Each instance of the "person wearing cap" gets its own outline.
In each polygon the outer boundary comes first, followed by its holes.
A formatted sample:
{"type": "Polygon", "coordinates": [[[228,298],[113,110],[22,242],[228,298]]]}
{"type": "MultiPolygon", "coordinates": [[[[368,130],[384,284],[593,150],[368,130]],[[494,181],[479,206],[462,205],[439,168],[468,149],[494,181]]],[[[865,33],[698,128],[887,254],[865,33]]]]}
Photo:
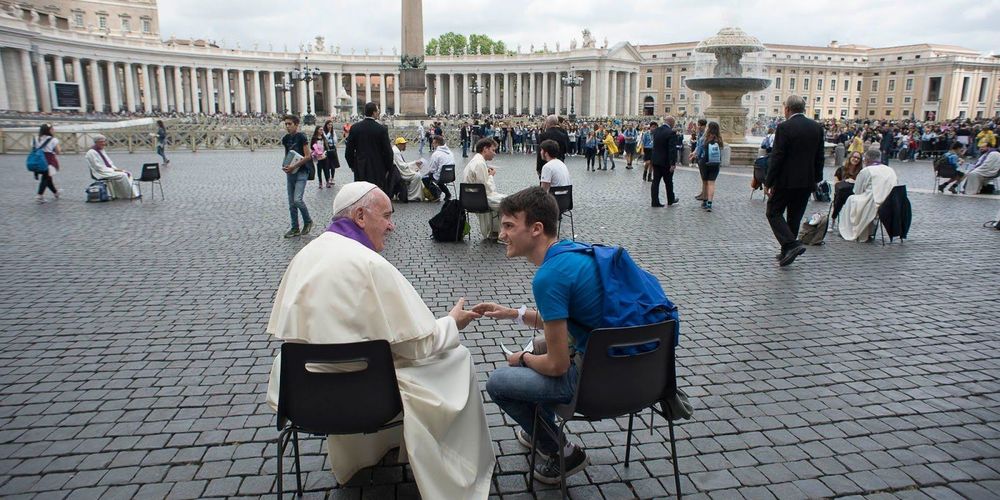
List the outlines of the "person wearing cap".
{"type": "Polygon", "coordinates": [[[392,190],[391,194],[399,200],[403,202],[414,201],[420,201],[422,198],[422,189],[423,185],[419,174],[420,166],[423,162],[422,158],[411,162],[406,162],[402,154],[406,149],[408,141],[402,137],[397,137],[394,141],[392,148],[393,152],[394,163],[400,174],[401,179],[396,188],[392,190]]]}
{"type": "Polygon", "coordinates": [[[116,167],[105,151],[106,143],[106,137],[99,134],[93,138],[94,143],[92,148],[85,155],[93,178],[105,181],[113,198],[134,199],[140,197],[138,188],[133,181],[131,173],[116,167]]]}
{"type": "MultiPolygon", "coordinates": [[[[354,181],[342,187],[333,203],[334,218],[327,231],[306,245],[292,259],[280,282],[266,331],[283,342],[334,344],[386,339],[390,343],[403,407],[402,425],[378,433],[328,436],[329,461],[338,482],[344,485],[360,469],[377,464],[388,451],[397,446],[407,457],[422,498],[486,499],[489,494],[495,456],[471,352],[459,342],[459,332],[481,315],[464,309],[465,299],[461,297],[447,315],[436,319],[412,285],[391,263],[381,256],[388,235],[394,230],[392,201],[375,184],[354,181]]],[[[267,404],[277,410],[281,354],[274,359],[268,385],[267,404]]]]}

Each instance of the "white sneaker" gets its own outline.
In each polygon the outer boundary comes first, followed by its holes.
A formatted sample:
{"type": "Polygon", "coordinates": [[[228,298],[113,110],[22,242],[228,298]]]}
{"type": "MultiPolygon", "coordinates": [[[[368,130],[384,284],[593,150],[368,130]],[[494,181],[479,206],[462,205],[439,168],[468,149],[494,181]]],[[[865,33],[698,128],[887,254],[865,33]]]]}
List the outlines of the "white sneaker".
{"type": "Polygon", "coordinates": [[[36,195],[35,200],[38,203],[46,203],[46,201],[43,195],[36,195]]]}

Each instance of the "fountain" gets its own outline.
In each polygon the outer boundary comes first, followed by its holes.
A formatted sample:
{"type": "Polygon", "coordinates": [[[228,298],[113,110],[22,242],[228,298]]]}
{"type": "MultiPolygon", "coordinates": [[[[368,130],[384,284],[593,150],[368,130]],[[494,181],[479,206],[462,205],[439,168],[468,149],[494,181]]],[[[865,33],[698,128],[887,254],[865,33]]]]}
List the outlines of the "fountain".
{"type": "Polygon", "coordinates": [[[742,98],[746,93],[763,90],[772,83],[769,79],[743,76],[743,68],[741,61],[744,54],[766,50],[763,44],[756,38],[735,27],[728,27],[720,30],[716,35],[702,41],[695,48],[695,52],[708,53],[715,55],[716,63],[711,77],[687,78],[685,84],[691,90],[707,92],[711,97],[711,105],[704,111],[707,117],[718,122],[723,136],[730,150],[729,163],[750,165],[757,154],[759,144],[746,142],[746,125],[748,110],[743,107],[742,98]]]}

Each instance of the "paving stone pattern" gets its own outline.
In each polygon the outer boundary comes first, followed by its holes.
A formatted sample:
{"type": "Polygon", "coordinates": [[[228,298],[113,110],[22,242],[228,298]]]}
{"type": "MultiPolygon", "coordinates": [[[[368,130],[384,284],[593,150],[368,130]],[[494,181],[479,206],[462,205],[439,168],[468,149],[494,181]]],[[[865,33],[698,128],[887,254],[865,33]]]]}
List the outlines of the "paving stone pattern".
{"type": "MultiPolygon", "coordinates": [[[[746,169],[720,175],[715,213],[703,213],[694,199],[698,174],[686,169],[676,174],[680,206],[652,209],[640,170],[585,173],[582,158],[571,158],[577,235],[587,241],[625,244],[637,261],[657,275],[681,309],[683,334],[678,353],[680,384],[692,397],[696,418],[677,427],[683,493],[700,498],[792,498],[866,495],[876,498],[988,498],[1000,493],[1000,403],[996,263],[1000,235],[980,226],[1000,209],[995,200],[911,192],[914,216],[909,242],[887,246],[849,243],[832,236],[824,247],[813,247],[790,268],[778,268],[772,256],[777,249],[765,220],[759,193],[751,202],[746,169]]],[[[153,498],[258,497],[275,491],[275,414],[263,403],[268,374],[278,344],[263,333],[275,290],[288,260],[313,237],[283,240],[288,218],[278,151],[173,153],[163,181],[166,200],[85,204],[82,190],[90,182],[81,156],[64,156],[56,184],[66,190],[61,201],[39,205],[32,200],[35,183],[24,167],[24,156],[0,156],[0,202],[3,212],[0,270],[0,496],[7,498],[153,498]]],[[[442,244],[429,241],[427,223],[437,204],[397,205],[396,228],[385,254],[412,282],[434,312],[443,316],[458,297],[531,305],[530,280],[535,268],[524,260],[507,260],[500,245],[486,243],[442,244]]],[[[652,436],[644,423],[637,424],[631,467],[623,467],[627,419],[572,425],[573,439],[586,445],[592,464],[568,481],[573,498],[648,498],[674,495],[666,425],[657,417],[652,436]]],[[[418,496],[410,469],[392,456],[336,491],[319,438],[303,440],[303,466],[308,499],[411,498],[418,496]]],[[[525,499],[527,460],[509,421],[487,397],[486,409],[498,458],[493,490],[495,497],[525,499]]],[[[509,323],[483,319],[463,332],[464,344],[473,351],[481,386],[503,359],[500,343],[524,342],[530,332],[509,323]]],[[[509,193],[536,182],[532,158],[503,156],[497,160],[499,189],[509,193]]],[[[318,222],[329,221],[334,192],[310,185],[305,199],[318,222]]],[[[930,188],[929,163],[895,165],[910,186],[930,188]]],[[[154,155],[111,152],[117,163],[134,171],[154,155]]],[[[557,498],[557,490],[539,485],[538,498],[557,498]]],[[[349,170],[340,170],[338,184],[350,180],[349,170]]],[[[809,210],[825,211],[827,205],[812,203],[809,210]]]]}

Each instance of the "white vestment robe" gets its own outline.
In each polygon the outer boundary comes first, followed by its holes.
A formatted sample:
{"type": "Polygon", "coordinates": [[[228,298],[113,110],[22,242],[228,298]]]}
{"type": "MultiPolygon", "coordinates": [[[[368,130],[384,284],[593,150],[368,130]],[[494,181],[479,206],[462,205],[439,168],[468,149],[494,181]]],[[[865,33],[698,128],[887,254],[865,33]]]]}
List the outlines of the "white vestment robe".
{"type": "Polygon", "coordinates": [[[410,201],[422,201],[422,189],[423,185],[416,161],[412,162],[406,162],[401,152],[396,145],[392,145],[394,163],[400,173],[401,177],[407,188],[407,199],[410,201]]]}
{"type": "Polygon", "coordinates": [[[106,153],[97,151],[96,149],[91,149],[84,155],[94,178],[101,180],[105,180],[111,193],[112,197],[128,199],[139,197],[138,187],[133,183],[131,174],[126,171],[118,171],[111,160],[106,153]]]}
{"type": "Polygon", "coordinates": [[[979,194],[983,184],[994,178],[1000,177],[1000,152],[996,151],[990,151],[981,159],[971,171],[966,174],[966,184],[964,188],[966,194],[979,194]]]}
{"type": "Polygon", "coordinates": [[[482,237],[487,238],[499,232],[499,207],[500,203],[506,195],[497,192],[495,187],[494,178],[489,174],[487,162],[480,153],[476,153],[467,163],[463,172],[462,183],[484,184],[488,203],[492,213],[486,213],[476,214],[479,220],[482,237]]]}
{"type": "MultiPolygon", "coordinates": [[[[382,256],[355,240],[327,231],[302,248],[291,261],[281,281],[266,331],[282,341],[313,343],[343,343],[384,339],[391,344],[403,407],[403,426],[370,435],[328,436],[328,451],[333,472],[340,483],[346,483],[360,469],[374,465],[393,447],[400,446],[400,460],[409,462],[422,498],[447,499],[486,499],[489,493],[495,458],[478,382],[470,352],[458,342],[458,328],[450,315],[436,320],[408,280],[382,256]]],[[[280,369],[280,353],[272,365],[266,402],[277,410],[280,369]]],[[[344,401],[346,409],[358,402],[344,401]]]]}
{"type": "Polygon", "coordinates": [[[864,167],[857,176],[854,187],[854,193],[848,197],[839,216],[838,230],[840,234],[845,240],[868,241],[878,208],[897,183],[897,175],[891,167],[879,164],[864,167]]]}

